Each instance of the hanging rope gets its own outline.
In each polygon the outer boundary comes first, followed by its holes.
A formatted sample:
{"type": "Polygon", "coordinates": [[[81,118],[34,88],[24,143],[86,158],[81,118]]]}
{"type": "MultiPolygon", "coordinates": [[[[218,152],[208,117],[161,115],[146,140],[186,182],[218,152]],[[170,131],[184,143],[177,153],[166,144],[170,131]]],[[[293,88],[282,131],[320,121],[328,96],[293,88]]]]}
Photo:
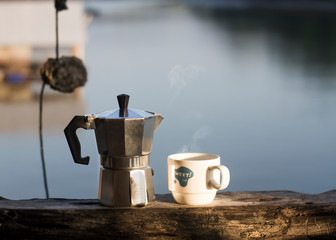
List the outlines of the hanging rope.
{"type": "Polygon", "coordinates": [[[49,196],[46,168],[44,157],[43,139],[42,118],[43,97],[45,85],[47,84],[53,89],[63,93],[72,93],[75,89],[79,87],[84,86],[87,80],[87,72],[85,67],[81,59],[74,57],[64,57],[66,56],[59,57],[59,42],[58,19],[58,12],[67,9],[66,2],[68,0],[55,0],[56,18],[56,44],[55,48],[56,58],[49,58],[44,64],[40,70],[40,74],[43,82],[40,94],[39,124],[40,148],[43,174],[46,197],[48,200],[49,196]]]}
{"type": "Polygon", "coordinates": [[[67,9],[66,2],[68,0],[55,0],[54,4],[56,11],[56,29],[56,49],[55,47],[56,53],[56,60],[60,59],[59,58],[59,39],[58,34],[59,36],[58,25],[58,12],[67,9]]]}
{"type": "MultiPolygon", "coordinates": [[[[41,89],[39,103],[39,129],[40,149],[42,166],[44,185],[46,197],[48,200],[49,198],[49,194],[46,169],[44,154],[43,139],[43,128],[42,124],[43,108],[43,96],[46,83],[44,80],[41,89]]],[[[60,60],[59,59],[59,47],[58,26],[58,13],[59,11],[67,9],[66,2],[66,0],[55,0],[56,18],[56,45],[55,49],[56,53],[56,61],[60,60]]]]}
{"type": "Polygon", "coordinates": [[[56,32],[56,45],[55,49],[56,53],[56,60],[59,60],[59,42],[58,38],[59,40],[58,35],[58,11],[56,8],[56,30],[55,28],[56,32]]]}
{"type": "Polygon", "coordinates": [[[44,155],[43,140],[42,121],[43,102],[43,96],[45,85],[46,85],[45,82],[43,82],[40,94],[39,107],[39,129],[40,145],[40,149],[42,165],[43,175],[46,198],[49,199],[49,193],[47,179],[46,169],[44,155]]]}

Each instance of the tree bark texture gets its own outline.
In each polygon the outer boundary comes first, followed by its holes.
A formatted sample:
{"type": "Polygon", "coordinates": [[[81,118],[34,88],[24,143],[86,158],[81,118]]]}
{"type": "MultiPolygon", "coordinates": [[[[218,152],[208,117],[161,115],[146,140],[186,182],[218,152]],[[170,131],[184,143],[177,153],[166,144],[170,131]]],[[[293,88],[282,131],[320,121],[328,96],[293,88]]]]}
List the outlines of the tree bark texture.
{"type": "Polygon", "coordinates": [[[117,208],[100,206],[98,200],[53,199],[8,200],[0,198],[0,239],[336,239],[336,190],[314,195],[285,191],[245,192],[232,192],[218,193],[215,200],[211,204],[200,206],[188,206],[175,203],[171,195],[156,195],[156,201],[144,207],[134,208],[117,208]]]}

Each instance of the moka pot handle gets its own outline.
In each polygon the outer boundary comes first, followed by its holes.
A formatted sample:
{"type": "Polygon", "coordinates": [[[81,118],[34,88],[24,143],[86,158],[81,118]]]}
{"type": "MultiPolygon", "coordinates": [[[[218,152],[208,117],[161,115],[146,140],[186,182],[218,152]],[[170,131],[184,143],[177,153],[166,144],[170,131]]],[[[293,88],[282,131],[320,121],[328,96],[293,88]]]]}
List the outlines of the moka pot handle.
{"type": "Polygon", "coordinates": [[[65,135],[73,157],[75,163],[84,164],[88,165],[90,157],[88,156],[87,156],[83,158],[81,156],[81,146],[80,142],[76,133],[77,128],[83,128],[87,130],[93,128],[88,120],[88,116],[74,116],[74,117],[68,125],[64,130],[65,135]]]}

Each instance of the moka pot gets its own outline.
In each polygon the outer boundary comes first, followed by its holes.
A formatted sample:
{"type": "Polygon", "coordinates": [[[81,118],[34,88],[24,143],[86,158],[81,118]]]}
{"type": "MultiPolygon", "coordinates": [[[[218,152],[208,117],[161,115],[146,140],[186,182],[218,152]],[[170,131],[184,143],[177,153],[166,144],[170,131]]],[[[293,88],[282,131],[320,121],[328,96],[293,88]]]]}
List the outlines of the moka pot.
{"type": "Polygon", "coordinates": [[[128,108],[129,95],[122,94],[118,96],[119,109],[108,111],[102,113],[77,116],[73,118],[64,131],[75,163],[84,164],[89,164],[89,156],[85,157],[81,157],[81,145],[76,133],[77,128],[94,129],[102,166],[100,170],[99,193],[99,200],[102,205],[113,206],[142,206],[147,204],[155,199],[153,180],[153,171],[149,164],[149,155],[152,150],[153,136],[155,131],[163,119],[161,115],[156,113],[128,108]]]}

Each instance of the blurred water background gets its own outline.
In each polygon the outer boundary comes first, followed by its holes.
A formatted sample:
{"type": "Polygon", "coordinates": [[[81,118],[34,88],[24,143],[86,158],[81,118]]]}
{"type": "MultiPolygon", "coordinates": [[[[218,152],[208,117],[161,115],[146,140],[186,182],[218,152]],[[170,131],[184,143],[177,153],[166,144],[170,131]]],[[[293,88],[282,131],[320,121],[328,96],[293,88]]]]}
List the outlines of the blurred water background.
{"type": "MultiPolygon", "coordinates": [[[[155,133],[150,166],[155,170],[154,181],[156,193],[167,193],[166,159],[169,154],[180,152],[206,152],[220,155],[222,163],[231,170],[231,183],[226,191],[263,190],[289,190],[310,193],[319,193],[336,188],[336,17],[335,12],[301,11],[249,11],[188,4],[177,1],[92,1],[86,3],[86,8],[96,15],[87,28],[88,39],[85,50],[85,61],[89,76],[82,102],[71,105],[64,99],[60,106],[46,101],[45,112],[56,119],[66,112],[71,115],[100,112],[117,108],[116,96],[122,92],[131,95],[129,107],[161,113],[165,118],[155,133]]],[[[13,199],[44,197],[37,127],[37,116],[38,102],[32,106],[22,102],[17,109],[10,103],[1,103],[1,118],[9,119],[0,133],[0,196],[13,199]],[[23,129],[19,126],[30,116],[36,116],[36,128],[23,129]]],[[[98,189],[99,159],[93,131],[78,130],[84,154],[92,156],[89,166],[74,164],[62,130],[72,117],[52,126],[45,119],[44,142],[50,197],[79,198],[97,198],[98,189]]]]}

